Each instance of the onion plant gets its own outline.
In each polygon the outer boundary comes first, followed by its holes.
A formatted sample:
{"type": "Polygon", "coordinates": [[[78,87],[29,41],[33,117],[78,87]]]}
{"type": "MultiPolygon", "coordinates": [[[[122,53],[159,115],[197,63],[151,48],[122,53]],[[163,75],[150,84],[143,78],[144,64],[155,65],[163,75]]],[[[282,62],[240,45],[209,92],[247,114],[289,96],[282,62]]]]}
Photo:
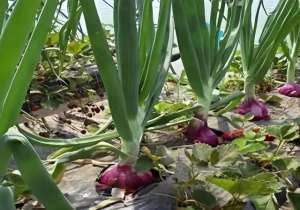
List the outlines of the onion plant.
{"type": "Polygon", "coordinates": [[[17,129],[13,127],[18,116],[29,86],[35,66],[39,59],[41,48],[42,48],[52,21],[58,2],[58,0],[32,0],[29,2],[25,0],[18,0],[7,17],[6,12],[9,4],[7,0],[0,0],[0,67],[1,71],[0,84],[0,163],[0,209],[10,210],[15,209],[14,201],[15,199],[13,187],[5,178],[7,171],[9,161],[13,157],[22,176],[29,189],[46,208],[51,210],[58,209],[72,209],[71,205],[67,201],[59,190],[46,170],[43,166],[38,156],[29,142],[26,137],[19,133],[17,129]]]}
{"type": "Polygon", "coordinates": [[[281,94],[292,97],[300,97],[300,85],[296,83],[296,71],[298,59],[300,51],[300,26],[299,24],[295,26],[295,28],[290,33],[282,44],[281,46],[284,53],[288,60],[287,77],[287,83],[280,87],[278,90],[281,94]]]}
{"type": "Polygon", "coordinates": [[[190,126],[187,131],[187,137],[198,142],[207,143],[211,145],[218,145],[218,140],[216,134],[208,128],[207,120],[213,97],[213,90],[217,87],[218,83],[222,80],[234,56],[238,41],[244,9],[244,1],[237,0],[229,1],[225,0],[219,1],[211,0],[210,18],[206,18],[205,13],[207,8],[203,0],[173,0],[173,11],[175,23],[175,27],[181,56],[189,82],[198,97],[198,100],[201,107],[196,114],[196,118],[192,121],[190,126]],[[222,31],[225,31],[222,37],[219,36],[222,31]]]}
{"type": "Polygon", "coordinates": [[[135,1],[129,0],[114,0],[114,27],[117,57],[117,64],[115,64],[107,43],[104,30],[97,13],[95,5],[93,0],[81,0],[81,3],[89,37],[95,57],[104,85],[106,91],[113,120],[117,130],[122,140],[121,146],[120,161],[117,165],[112,166],[104,171],[100,176],[98,185],[101,189],[109,187],[118,187],[130,191],[134,190],[141,186],[148,184],[154,181],[153,174],[149,171],[137,172],[134,166],[138,158],[140,144],[146,123],[151,113],[154,104],[159,96],[165,80],[169,66],[173,41],[173,31],[172,22],[170,17],[171,0],[160,1],[160,8],[157,29],[154,28],[153,17],[152,0],[144,0],[139,21],[136,21],[136,5],[135,1]]]}
{"type": "Polygon", "coordinates": [[[242,114],[246,114],[248,113],[254,116],[253,120],[265,120],[269,118],[268,111],[264,103],[258,100],[255,95],[255,85],[262,81],[271,66],[279,45],[295,25],[300,21],[299,16],[299,0],[280,0],[275,9],[268,17],[263,26],[262,32],[258,33],[258,28],[259,14],[262,8],[263,1],[260,1],[256,11],[254,21],[252,21],[252,6],[253,0],[247,0],[247,6],[240,39],[240,43],[242,60],[243,69],[245,77],[244,86],[245,96],[244,100],[236,110],[237,113],[242,114]]]}

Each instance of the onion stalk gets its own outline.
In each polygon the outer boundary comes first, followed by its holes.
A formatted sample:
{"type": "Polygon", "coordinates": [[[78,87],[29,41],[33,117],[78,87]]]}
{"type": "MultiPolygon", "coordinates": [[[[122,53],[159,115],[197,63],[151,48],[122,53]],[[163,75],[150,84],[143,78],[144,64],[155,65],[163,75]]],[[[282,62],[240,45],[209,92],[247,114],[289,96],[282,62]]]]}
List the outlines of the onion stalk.
{"type": "Polygon", "coordinates": [[[187,76],[191,86],[198,97],[198,101],[201,106],[196,113],[195,118],[191,123],[186,133],[188,138],[197,142],[213,145],[217,145],[217,137],[207,124],[208,113],[213,99],[213,91],[225,75],[234,56],[238,41],[244,10],[244,1],[237,0],[229,1],[211,1],[210,17],[207,21],[205,15],[206,9],[204,0],[173,0],[173,11],[176,31],[180,52],[187,76]],[[218,36],[224,31],[223,37],[218,36]]]}
{"type": "Polygon", "coordinates": [[[152,0],[147,0],[143,1],[143,5],[138,7],[140,16],[137,25],[136,16],[136,5],[135,1],[129,0],[114,0],[114,26],[117,61],[116,66],[109,50],[104,30],[101,23],[93,0],[81,0],[81,3],[89,37],[95,57],[104,85],[108,97],[109,105],[114,123],[122,141],[121,146],[121,152],[128,155],[120,155],[120,162],[116,165],[112,166],[106,170],[100,175],[98,184],[102,186],[118,187],[130,191],[154,181],[151,171],[141,172],[137,172],[134,167],[138,157],[141,141],[148,118],[149,119],[153,106],[161,92],[167,73],[169,67],[173,42],[173,30],[171,16],[171,0],[165,0],[160,2],[160,8],[157,29],[154,28],[153,17],[152,0]]]}
{"type": "Polygon", "coordinates": [[[295,27],[287,37],[281,46],[284,53],[288,60],[287,77],[287,83],[280,87],[279,87],[278,91],[282,94],[291,97],[296,97],[300,98],[300,85],[296,83],[296,77],[295,79],[296,73],[297,63],[299,54],[300,42],[300,26],[299,24],[295,26],[295,27]]]}
{"type": "Polygon", "coordinates": [[[250,114],[254,116],[253,120],[264,120],[269,119],[269,114],[267,108],[264,103],[257,98],[255,92],[255,85],[262,81],[268,71],[271,67],[272,63],[277,51],[278,47],[283,40],[294,26],[299,22],[299,1],[291,0],[280,0],[276,6],[275,10],[269,15],[264,25],[261,33],[259,34],[257,30],[258,27],[259,15],[262,9],[263,2],[261,0],[256,11],[254,22],[252,22],[252,12],[253,0],[247,0],[247,5],[240,38],[240,44],[243,69],[245,77],[244,85],[245,97],[240,105],[234,112],[244,115],[245,114],[250,114]]]}

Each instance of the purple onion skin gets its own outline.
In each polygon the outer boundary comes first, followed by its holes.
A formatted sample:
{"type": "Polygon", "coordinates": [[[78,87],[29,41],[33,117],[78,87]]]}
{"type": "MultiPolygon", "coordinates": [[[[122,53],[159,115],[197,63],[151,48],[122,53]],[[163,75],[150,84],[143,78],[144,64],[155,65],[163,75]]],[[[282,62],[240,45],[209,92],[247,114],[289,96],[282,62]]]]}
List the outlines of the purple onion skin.
{"type": "Polygon", "coordinates": [[[219,144],[217,135],[208,127],[207,122],[206,120],[197,119],[193,119],[195,120],[192,120],[186,130],[185,135],[191,143],[202,143],[207,144],[212,146],[216,146],[219,144]]]}
{"type": "Polygon", "coordinates": [[[290,97],[293,97],[300,98],[300,85],[295,83],[288,83],[278,88],[278,92],[283,95],[290,97]]]}
{"type": "Polygon", "coordinates": [[[247,98],[249,99],[245,99],[234,111],[236,113],[243,115],[250,113],[251,114],[254,116],[252,120],[255,121],[265,120],[269,120],[270,118],[267,107],[266,106],[264,103],[254,98],[247,98]]]}
{"type": "Polygon", "coordinates": [[[148,185],[154,182],[155,178],[152,172],[151,171],[141,172],[137,172],[132,165],[126,164],[117,164],[112,166],[111,166],[104,171],[100,176],[98,180],[97,179],[96,188],[99,190],[103,190],[111,188],[119,188],[124,190],[128,193],[133,192],[140,188],[140,187],[148,185]]]}

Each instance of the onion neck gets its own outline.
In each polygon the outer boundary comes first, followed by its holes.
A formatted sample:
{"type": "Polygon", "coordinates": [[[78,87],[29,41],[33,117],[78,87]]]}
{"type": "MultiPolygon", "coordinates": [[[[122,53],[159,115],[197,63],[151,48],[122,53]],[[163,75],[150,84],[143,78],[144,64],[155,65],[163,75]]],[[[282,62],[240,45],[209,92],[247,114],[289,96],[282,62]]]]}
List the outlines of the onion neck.
{"type": "Polygon", "coordinates": [[[207,108],[202,108],[202,107],[198,109],[195,113],[195,117],[198,119],[204,121],[202,122],[207,122],[208,116],[208,112],[207,108]]]}
{"type": "Polygon", "coordinates": [[[287,72],[287,83],[290,83],[288,84],[294,83],[296,78],[295,79],[296,69],[296,65],[297,59],[293,57],[293,60],[289,62],[287,72]]]}
{"type": "Polygon", "coordinates": [[[196,117],[201,120],[206,121],[207,121],[208,115],[210,109],[213,96],[213,88],[209,87],[211,88],[207,88],[207,90],[206,95],[205,95],[202,97],[198,97],[198,102],[201,106],[202,107],[195,111],[195,117],[196,117]]]}
{"type": "MultiPolygon", "coordinates": [[[[290,84],[295,82],[296,78],[296,67],[298,56],[298,50],[300,43],[299,45],[300,38],[299,34],[297,34],[297,38],[295,38],[295,42],[292,47],[291,54],[290,53],[291,60],[289,62],[287,72],[287,82],[290,83],[290,84]]],[[[298,28],[298,26],[296,31],[299,33],[300,32],[298,28]]]]}
{"type": "Polygon", "coordinates": [[[255,84],[254,84],[248,81],[250,80],[246,79],[244,85],[245,98],[246,100],[248,99],[255,98],[255,84]]]}
{"type": "Polygon", "coordinates": [[[122,164],[127,164],[134,165],[136,162],[137,161],[140,149],[140,141],[134,140],[130,140],[132,141],[122,141],[121,150],[124,153],[128,155],[126,156],[120,156],[120,160],[119,163],[122,164]]]}

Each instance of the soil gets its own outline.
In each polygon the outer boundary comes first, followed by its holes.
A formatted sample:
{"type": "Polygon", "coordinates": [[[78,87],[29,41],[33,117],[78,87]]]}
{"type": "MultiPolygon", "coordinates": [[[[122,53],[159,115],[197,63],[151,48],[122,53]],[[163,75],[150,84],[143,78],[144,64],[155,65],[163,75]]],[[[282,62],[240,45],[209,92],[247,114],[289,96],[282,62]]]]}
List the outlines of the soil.
{"type": "MultiPolygon", "coordinates": [[[[174,191],[172,188],[172,183],[168,180],[161,183],[156,183],[145,188],[132,195],[126,196],[125,200],[120,199],[125,195],[117,191],[116,196],[112,197],[104,194],[98,194],[95,189],[95,181],[101,170],[116,161],[115,157],[110,156],[104,157],[96,157],[92,159],[76,161],[68,165],[68,169],[65,173],[59,185],[60,188],[76,209],[95,209],[101,206],[106,210],[119,209],[127,210],[132,209],[152,210],[157,209],[171,210],[176,208],[176,201],[174,191]]],[[[35,119],[25,123],[26,127],[38,134],[53,138],[70,138],[84,136],[92,134],[95,129],[87,129],[88,125],[93,125],[98,128],[105,124],[109,117],[109,112],[106,99],[100,101],[95,103],[85,102],[81,102],[80,108],[78,104],[71,109],[66,105],[61,109],[52,115],[43,118],[39,118],[40,115],[48,115],[44,109],[34,113],[35,119]],[[92,107],[105,108],[98,113],[92,111],[92,116],[88,116],[92,107]],[[82,130],[87,130],[83,135],[82,130]],[[88,110],[83,111],[86,107],[88,110]]],[[[299,118],[300,114],[300,99],[284,97],[274,92],[272,94],[276,95],[282,98],[280,105],[274,106],[268,104],[272,120],[267,122],[258,122],[259,125],[270,124],[276,124],[288,120],[299,118]]],[[[168,130],[153,132],[147,132],[145,136],[144,144],[148,146],[164,145],[168,147],[177,147],[186,143],[180,132],[168,128],[168,130]]],[[[220,117],[209,117],[209,125],[214,129],[222,131],[227,131],[233,129],[232,125],[224,118],[220,117]]],[[[55,150],[41,147],[36,148],[42,159],[46,159],[47,156],[55,150]]],[[[246,123],[245,127],[256,126],[252,123],[246,123]]],[[[247,204],[247,209],[251,209],[251,205],[247,204]]],[[[27,119],[23,118],[19,120],[23,122],[27,119]]],[[[28,203],[26,209],[30,209],[28,203]]]]}

